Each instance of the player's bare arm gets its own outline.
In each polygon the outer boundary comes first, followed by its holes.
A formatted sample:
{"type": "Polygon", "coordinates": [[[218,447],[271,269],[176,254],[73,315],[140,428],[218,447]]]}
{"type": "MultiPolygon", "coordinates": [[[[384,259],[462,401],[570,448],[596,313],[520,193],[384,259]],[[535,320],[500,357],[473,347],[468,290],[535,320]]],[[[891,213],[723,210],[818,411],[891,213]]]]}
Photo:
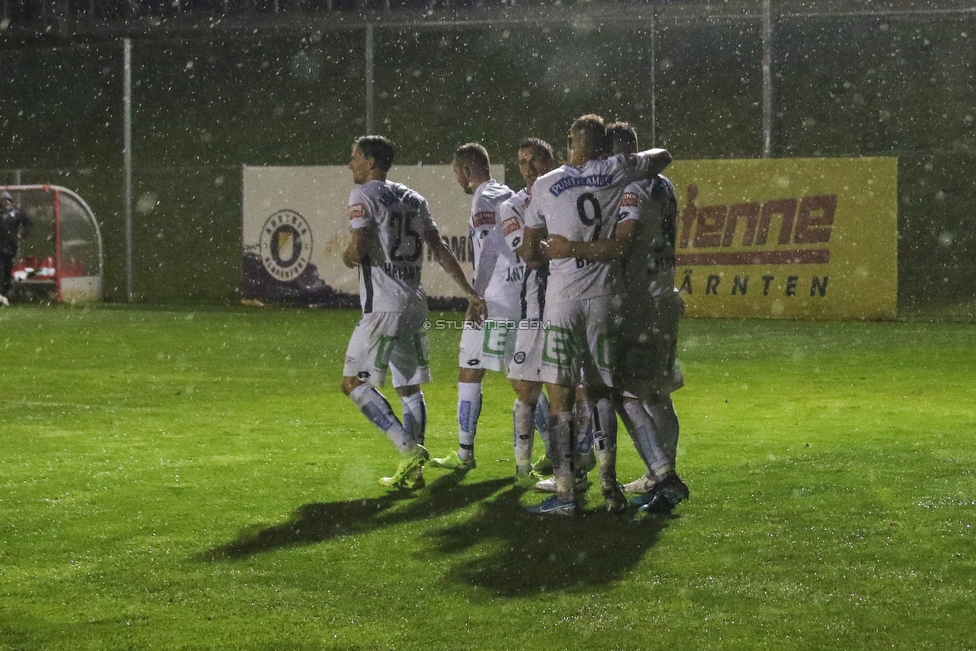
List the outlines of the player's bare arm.
{"type": "Polygon", "coordinates": [[[479,295],[469,283],[463,270],[454,254],[444,243],[436,229],[428,229],[425,233],[425,239],[429,247],[433,258],[448,274],[465,293],[469,302],[466,319],[479,324],[487,315],[487,305],[485,299],[479,295]]]}
{"type": "Polygon", "coordinates": [[[363,257],[367,255],[368,251],[367,243],[368,239],[367,229],[363,228],[358,228],[351,231],[350,240],[346,248],[342,254],[342,261],[345,266],[349,268],[355,268],[359,266],[363,257]]]}
{"type": "Polygon", "coordinates": [[[648,178],[652,178],[664,171],[673,160],[671,155],[666,149],[654,148],[655,149],[646,150],[638,153],[639,156],[650,158],[651,163],[647,175],[648,178]]]}
{"type": "Polygon", "coordinates": [[[541,242],[541,246],[551,259],[556,259],[573,257],[600,262],[607,262],[624,259],[628,257],[640,231],[640,222],[636,220],[631,220],[620,223],[616,227],[614,237],[605,240],[587,241],[571,241],[561,235],[554,235],[541,242]]]}
{"type": "Polygon", "coordinates": [[[522,244],[516,248],[516,253],[526,264],[529,268],[536,269],[543,267],[549,260],[547,253],[541,248],[541,242],[545,239],[547,232],[545,228],[535,227],[526,227],[524,230],[524,238],[522,244]]]}

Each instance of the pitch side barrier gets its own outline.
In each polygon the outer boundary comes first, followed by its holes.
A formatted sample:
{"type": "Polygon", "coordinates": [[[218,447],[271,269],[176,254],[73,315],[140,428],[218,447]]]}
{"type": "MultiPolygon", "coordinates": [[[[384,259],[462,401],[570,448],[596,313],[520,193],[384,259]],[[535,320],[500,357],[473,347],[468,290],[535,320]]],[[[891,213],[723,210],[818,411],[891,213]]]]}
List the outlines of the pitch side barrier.
{"type": "MultiPolygon", "coordinates": [[[[821,158],[673,162],[666,173],[677,189],[679,213],[676,228],[676,283],[685,299],[691,316],[833,319],[888,319],[897,313],[897,158],[821,158]]],[[[342,265],[340,255],[348,239],[346,204],[352,182],[347,167],[246,167],[243,173],[243,294],[244,300],[305,305],[358,305],[358,274],[342,265]]],[[[427,198],[445,241],[465,266],[473,265],[467,223],[471,198],[460,190],[449,165],[394,167],[389,177],[416,189],[427,198]]],[[[441,303],[459,298],[455,285],[427,256],[422,274],[428,295],[441,303]]],[[[500,166],[493,170],[496,178],[504,177],[500,166]]]]}

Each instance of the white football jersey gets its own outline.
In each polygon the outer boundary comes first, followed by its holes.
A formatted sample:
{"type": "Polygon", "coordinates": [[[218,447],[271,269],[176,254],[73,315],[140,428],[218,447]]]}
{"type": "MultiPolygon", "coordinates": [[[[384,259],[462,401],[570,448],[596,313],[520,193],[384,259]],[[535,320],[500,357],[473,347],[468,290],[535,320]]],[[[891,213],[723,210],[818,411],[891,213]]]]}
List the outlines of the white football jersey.
{"type": "MultiPolygon", "coordinates": [[[[520,298],[520,319],[541,320],[544,312],[545,290],[549,272],[548,265],[538,269],[531,269],[525,266],[520,298]]],[[[530,204],[531,196],[524,188],[518,192],[501,205],[500,212],[502,233],[510,250],[515,251],[522,243],[524,239],[525,224],[524,219],[525,212],[530,204]]]]}
{"type": "Polygon", "coordinates": [[[677,206],[674,187],[666,177],[658,176],[652,179],[644,179],[632,183],[627,186],[620,202],[617,224],[637,219],[641,224],[638,236],[622,269],[623,286],[620,290],[625,298],[636,300],[669,296],[674,289],[677,206]]]}
{"type": "MultiPolygon", "coordinates": [[[[619,154],[602,160],[592,160],[579,167],[564,165],[537,179],[533,187],[533,198],[524,219],[528,227],[545,227],[550,235],[561,235],[572,241],[593,241],[610,237],[620,199],[627,184],[647,175],[652,159],[646,155],[637,154],[629,155],[619,154]]],[[[551,261],[546,302],[551,303],[583,300],[611,294],[613,290],[611,283],[615,263],[596,262],[575,258],[566,258],[551,261]]]]}
{"type": "Polygon", "coordinates": [[[475,273],[473,286],[489,303],[489,316],[491,316],[491,304],[498,305],[508,314],[517,309],[524,269],[524,264],[508,246],[502,233],[499,211],[501,204],[512,196],[513,192],[508,187],[493,180],[481,183],[474,194],[469,222],[469,234],[473,245],[475,273]]]}
{"type": "Polygon", "coordinates": [[[350,230],[369,228],[376,235],[368,240],[368,253],[360,262],[360,295],[363,312],[399,312],[417,306],[420,301],[426,306],[426,298],[421,283],[421,274],[425,230],[437,227],[431,217],[426,199],[416,192],[399,183],[373,180],[354,188],[351,192],[348,205],[350,230]]]}

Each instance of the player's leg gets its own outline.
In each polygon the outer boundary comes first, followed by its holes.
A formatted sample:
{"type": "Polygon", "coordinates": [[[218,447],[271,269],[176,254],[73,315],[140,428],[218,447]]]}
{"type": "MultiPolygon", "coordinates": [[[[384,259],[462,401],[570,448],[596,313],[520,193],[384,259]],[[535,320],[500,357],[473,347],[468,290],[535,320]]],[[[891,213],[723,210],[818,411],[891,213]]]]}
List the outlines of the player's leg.
{"type": "Polygon", "coordinates": [[[391,355],[390,366],[392,373],[393,384],[401,401],[404,427],[416,443],[424,446],[427,422],[427,412],[424,395],[419,386],[430,382],[429,352],[429,344],[426,332],[423,328],[423,321],[426,317],[426,310],[419,310],[405,318],[396,344],[391,355]]]}
{"type": "Polygon", "coordinates": [[[573,415],[574,419],[575,443],[575,472],[578,490],[585,490],[589,483],[586,476],[596,465],[594,442],[595,426],[598,422],[594,410],[594,406],[591,402],[585,387],[582,383],[576,388],[573,415]]]}
{"type": "Polygon", "coordinates": [[[475,454],[475,440],[482,402],[482,383],[485,373],[484,369],[461,368],[458,373],[457,415],[458,431],[458,450],[445,457],[431,459],[431,466],[455,470],[469,470],[476,467],[475,454]]]}
{"type": "MultiPolygon", "coordinates": [[[[475,441],[482,403],[482,383],[486,370],[507,370],[515,345],[515,333],[516,323],[503,318],[487,320],[478,327],[470,327],[466,324],[461,337],[459,358],[457,414],[459,449],[446,457],[431,459],[431,465],[455,470],[469,470],[475,468],[475,441]]],[[[491,314],[493,306],[488,306],[491,314]]]]}
{"type": "Polygon", "coordinates": [[[546,319],[548,323],[544,333],[541,373],[550,405],[550,449],[554,475],[553,480],[556,494],[538,506],[529,508],[530,512],[542,514],[570,514],[576,511],[576,493],[574,473],[575,437],[573,422],[573,408],[575,400],[575,389],[580,380],[581,364],[579,353],[581,349],[581,337],[576,326],[580,322],[578,304],[566,303],[557,306],[547,305],[546,319]]]}
{"type": "Polygon", "coordinates": [[[541,475],[551,474],[552,470],[552,465],[550,451],[549,425],[550,417],[550,411],[548,398],[544,391],[540,393],[536,404],[535,419],[535,429],[543,443],[544,447],[544,453],[534,462],[532,467],[535,472],[541,475]]]}
{"type": "MultiPolygon", "coordinates": [[[[539,402],[544,401],[543,411],[548,419],[548,404],[543,394],[540,374],[543,333],[540,323],[524,320],[517,331],[512,359],[508,367],[508,377],[516,396],[513,412],[513,444],[516,467],[516,483],[526,486],[533,486],[542,477],[533,469],[532,456],[534,437],[534,430],[539,427],[539,402]]],[[[544,441],[548,434],[548,423],[539,428],[544,441]]]]}
{"type": "Polygon", "coordinates": [[[674,470],[665,452],[660,445],[658,435],[659,431],[657,426],[643,403],[635,397],[626,393],[618,398],[618,404],[629,433],[639,454],[644,461],[648,471],[648,476],[653,480],[657,480],[674,470]]]}
{"type": "Polygon", "coordinates": [[[532,470],[532,456],[537,405],[542,389],[542,383],[515,379],[510,379],[511,384],[517,395],[513,408],[513,445],[516,468],[516,482],[527,487],[534,485],[541,477],[532,470]]]}
{"type": "Polygon", "coordinates": [[[584,358],[584,376],[593,416],[593,445],[599,470],[601,491],[611,512],[622,512],[626,507],[626,500],[617,479],[616,469],[617,447],[617,417],[612,398],[613,376],[613,341],[610,334],[610,297],[601,297],[585,301],[586,327],[586,347],[584,358]]]}
{"type": "Polygon", "coordinates": [[[425,445],[425,438],[427,423],[427,410],[423,391],[418,387],[406,387],[396,390],[401,402],[403,417],[402,421],[405,428],[415,442],[421,445],[425,445]],[[416,390],[408,392],[408,388],[416,390]]]}
{"type": "Polygon", "coordinates": [[[556,514],[565,515],[575,513],[577,509],[574,475],[574,448],[573,415],[574,389],[569,386],[546,383],[545,389],[549,397],[551,413],[550,426],[550,447],[553,466],[555,494],[538,505],[528,508],[529,512],[543,515],[556,514]]]}
{"type": "MultiPolygon", "coordinates": [[[[426,319],[426,306],[418,306],[404,314],[399,324],[398,335],[392,351],[389,364],[392,375],[393,385],[401,401],[404,428],[419,449],[423,449],[427,422],[427,410],[421,386],[431,381],[429,362],[429,343],[423,325],[426,319]]],[[[424,487],[423,468],[422,464],[411,469],[401,477],[395,476],[382,479],[381,484],[394,486],[400,484],[407,488],[416,489],[424,487]]]]}
{"type": "Polygon", "coordinates": [[[375,387],[384,385],[387,370],[397,339],[396,332],[400,315],[396,313],[373,313],[364,315],[356,327],[347,349],[341,389],[356,405],[366,418],[387,435],[403,457],[394,478],[403,479],[417,467],[421,467],[428,457],[426,450],[418,444],[396,416],[389,402],[375,387]]]}

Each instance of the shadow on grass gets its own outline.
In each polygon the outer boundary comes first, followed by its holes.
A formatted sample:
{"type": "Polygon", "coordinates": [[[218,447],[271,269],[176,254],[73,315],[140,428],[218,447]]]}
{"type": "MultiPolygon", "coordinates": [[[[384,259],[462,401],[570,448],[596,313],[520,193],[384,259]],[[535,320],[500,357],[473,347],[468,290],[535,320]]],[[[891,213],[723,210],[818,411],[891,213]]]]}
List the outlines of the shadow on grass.
{"type": "Polygon", "coordinates": [[[426,490],[415,493],[404,491],[391,492],[378,498],[351,500],[342,502],[306,504],[298,508],[287,522],[269,527],[253,526],[243,529],[234,541],[208,550],[195,556],[195,560],[206,562],[247,558],[253,555],[285,548],[313,544],[343,536],[353,535],[400,523],[436,517],[485,499],[503,487],[511,484],[511,479],[499,479],[474,483],[459,483],[465,473],[450,473],[429,484],[426,490]]]}
{"type": "Polygon", "coordinates": [[[463,562],[451,570],[445,578],[489,591],[493,595],[507,597],[531,596],[549,591],[585,590],[592,586],[608,584],[623,579],[657,542],[659,534],[677,515],[653,515],[639,514],[632,510],[620,515],[613,515],[602,510],[590,511],[576,517],[542,516],[527,513],[520,504],[521,489],[513,488],[484,503],[481,512],[462,524],[432,533],[438,553],[450,554],[476,546],[483,552],[476,557],[466,554],[463,562]]]}

